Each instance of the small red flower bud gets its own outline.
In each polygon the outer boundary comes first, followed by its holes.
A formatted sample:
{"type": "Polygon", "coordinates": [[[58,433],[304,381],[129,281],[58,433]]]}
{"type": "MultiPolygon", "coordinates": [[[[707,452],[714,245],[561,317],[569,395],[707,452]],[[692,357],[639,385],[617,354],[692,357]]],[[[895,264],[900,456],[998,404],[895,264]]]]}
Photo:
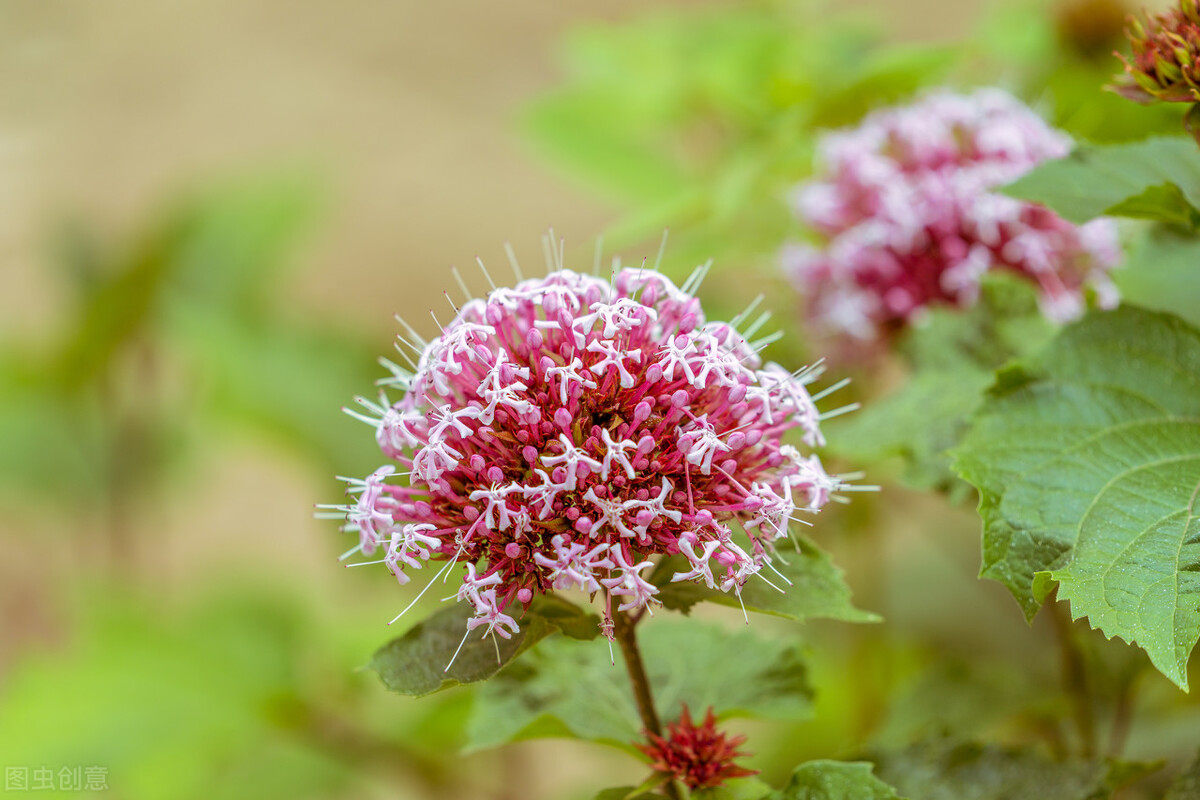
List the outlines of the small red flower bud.
{"type": "Polygon", "coordinates": [[[716,729],[716,718],[710,706],[701,725],[694,724],[685,703],[679,721],[666,726],[669,734],[665,737],[647,732],[650,744],[634,744],[638,749],[650,758],[653,769],[683,783],[691,790],[719,787],[728,779],[755,775],[756,771],[746,769],[733,763],[734,759],[748,755],[735,749],[745,741],[745,736],[730,737],[716,729]]]}

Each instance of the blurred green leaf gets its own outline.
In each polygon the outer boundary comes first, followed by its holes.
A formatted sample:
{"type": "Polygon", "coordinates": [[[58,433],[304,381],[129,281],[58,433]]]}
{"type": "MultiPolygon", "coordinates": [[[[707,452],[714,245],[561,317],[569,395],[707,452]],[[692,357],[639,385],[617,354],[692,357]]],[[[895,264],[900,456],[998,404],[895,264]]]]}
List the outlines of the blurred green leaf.
{"type": "Polygon", "coordinates": [[[673,251],[690,259],[715,257],[729,267],[760,260],[777,249],[794,225],[781,198],[787,186],[809,171],[815,126],[851,124],[871,107],[896,100],[947,73],[955,61],[953,48],[883,47],[878,32],[822,9],[765,3],[733,8],[711,8],[683,14],[653,13],[622,25],[585,25],[567,38],[563,59],[567,74],[561,87],[532,106],[524,119],[527,133],[549,158],[604,193],[633,205],[627,216],[609,231],[609,242],[623,244],[657,236],[664,226],[673,229],[673,251]]]}
{"type": "Polygon", "coordinates": [[[267,434],[340,473],[365,471],[378,466],[382,457],[369,428],[339,411],[352,397],[356,387],[368,395],[380,371],[368,342],[337,330],[280,319],[245,320],[212,313],[206,308],[180,308],[174,316],[172,334],[178,350],[187,357],[186,365],[203,388],[203,409],[215,418],[232,421],[267,434]]]}
{"type": "Polygon", "coordinates": [[[924,800],[1007,800],[1012,797],[1027,800],[1102,800],[1126,783],[1142,777],[1154,768],[1109,761],[1055,760],[1033,746],[1016,748],[960,743],[944,740],[931,740],[899,751],[878,754],[875,759],[878,776],[907,796],[924,800]]]}
{"type": "Polygon", "coordinates": [[[894,789],[872,775],[872,765],[864,762],[843,762],[827,760],[819,760],[805,763],[796,768],[787,786],[783,789],[770,795],[768,800],[903,800],[894,789]]]}
{"type": "Polygon", "coordinates": [[[467,623],[474,615],[470,604],[458,603],[438,611],[377,651],[369,664],[389,690],[405,695],[422,696],[455,686],[487,680],[539,641],[561,630],[576,638],[589,638],[600,634],[596,617],[553,595],[537,596],[520,622],[521,630],[507,639],[468,634],[467,623]]]}
{"type": "Polygon", "coordinates": [[[1165,225],[1154,225],[1143,230],[1129,244],[1124,265],[1113,273],[1113,278],[1119,289],[1123,301],[1151,309],[1173,313],[1193,324],[1200,324],[1200,237],[1174,229],[1165,225]]]}
{"type": "Polygon", "coordinates": [[[688,613],[696,603],[704,601],[796,620],[820,618],[852,622],[878,622],[878,615],[855,608],[852,603],[850,590],[843,580],[843,572],[814,543],[803,537],[795,537],[799,550],[781,543],[773,563],[777,571],[765,569],[761,577],[752,577],[743,588],[739,596],[732,592],[728,593],[690,581],[671,582],[672,573],[687,571],[686,563],[681,556],[674,556],[660,563],[650,580],[661,588],[658,597],[666,608],[688,613]]]}
{"type": "Polygon", "coordinates": [[[639,792],[636,787],[617,787],[604,790],[595,796],[594,800],[659,800],[663,795],[639,792]]]}
{"type": "Polygon", "coordinates": [[[1140,194],[1132,196],[1109,208],[1106,213],[1111,216],[1157,221],[1193,230],[1200,224],[1200,213],[1187,201],[1179,187],[1171,183],[1166,183],[1156,186],[1150,186],[1140,194]]]}
{"type": "Polygon", "coordinates": [[[767,800],[772,791],[769,785],[754,777],[749,777],[729,780],[719,787],[701,790],[693,790],[691,797],[695,800],[767,800]]]}
{"type": "Polygon", "coordinates": [[[1074,618],[1086,617],[1093,627],[1142,647],[1162,673],[1186,691],[1188,658],[1200,634],[1200,523],[1193,511],[1200,480],[1200,395],[1196,391],[1200,365],[1200,332],[1176,318],[1126,306],[1116,311],[1092,314],[1064,330],[1038,355],[1002,371],[956,455],[956,470],[981,491],[979,511],[984,521],[984,562],[981,575],[1004,583],[1031,618],[1056,581],[1059,599],[1069,600],[1074,618]]]}
{"type": "Polygon", "coordinates": [[[920,325],[910,330],[897,348],[910,365],[909,374],[899,388],[887,396],[866,401],[862,409],[828,423],[828,437],[832,451],[857,463],[871,463],[889,456],[900,456],[905,462],[907,482],[914,486],[958,493],[964,488],[950,469],[948,450],[957,444],[967,427],[967,416],[979,406],[997,368],[1016,356],[1034,351],[1050,337],[1054,328],[1040,313],[1034,286],[1014,276],[994,275],[986,277],[978,303],[968,309],[934,309],[920,325]]]}
{"type": "Polygon", "coordinates": [[[1178,223],[1182,220],[1194,226],[1200,215],[1200,151],[1191,137],[1157,137],[1138,142],[1106,145],[1081,145],[1064,158],[1046,162],[1002,189],[1006,195],[1047,205],[1070,222],[1082,223],[1103,215],[1121,215],[1178,223]]]}
{"type": "Polygon", "coordinates": [[[1172,783],[1163,800],[1200,800],[1200,756],[1198,756],[1189,767],[1179,774],[1172,783]]]}
{"type": "Polygon", "coordinates": [[[934,661],[918,674],[908,686],[895,693],[889,705],[885,722],[874,731],[873,740],[882,747],[905,745],[913,741],[952,734],[961,737],[984,736],[994,732],[998,723],[1034,710],[1055,708],[1059,697],[1055,690],[1041,683],[1025,658],[1018,663],[995,658],[977,659],[950,656],[940,650],[934,661]]]}
{"type": "Polygon", "coordinates": [[[897,103],[918,92],[923,86],[936,85],[950,72],[961,55],[957,46],[934,46],[924,44],[916,46],[892,45],[876,52],[868,52],[851,70],[827,76],[827,87],[815,98],[811,124],[816,127],[843,127],[855,124],[869,112],[881,106],[897,103]]]}
{"type": "MultiPolygon", "coordinates": [[[[316,631],[305,629],[296,608],[281,598],[240,592],[225,583],[221,597],[172,609],[125,596],[119,587],[100,587],[89,594],[77,634],[69,643],[42,653],[25,652],[6,672],[0,719],[0,748],[8,765],[103,766],[113,794],[132,800],[211,798],[322,797],[353,790],[360,779],[358,765],[323,738],[333,723],[327,720],[285,722],[276,711],[283,699],[304,697],[319,706],[322,699],[306,694],[305,672],[313,667],[316,631]]],[[[375,746],[419,770],[422,757],[379,739],[375,746]]]]}
{"type": "MultiPolygon", "coordinates": [[[[468,749],[490,748],[510,741],[545,736],[568,736],[625,746],[640,739],[641,723],[623,664],[611,662],[609,650],[602,644],[555,638],[538,645],[531,653],[479,689],[468,725],[468,749]]],[[[698,715],[711,706],[721,715],[765,716],[801,720],[810,714],[811,690],[801,649],[790,640],[767,640],[747,631],[734,633],[694,622],[655,622],[638,627],[639,644],[659,711],[665,721],[678,719],[684,702],[698,715]]]]}

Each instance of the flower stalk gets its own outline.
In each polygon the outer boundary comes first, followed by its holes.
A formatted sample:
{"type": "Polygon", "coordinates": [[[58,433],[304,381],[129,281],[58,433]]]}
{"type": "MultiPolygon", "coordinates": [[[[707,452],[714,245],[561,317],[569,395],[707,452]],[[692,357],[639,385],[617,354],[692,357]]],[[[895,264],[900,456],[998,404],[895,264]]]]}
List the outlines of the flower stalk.
{"type": "MultiPolygon", "coordinates": [[[[636,639],[635,626],[640,617],[632,620],[625,612],[618,611],[613,616],[613,635],[621,651],[626,667],[641,721],[647,732],[656,736],[662,737],[662,726],[655,705],[650,684],[636,639]]],[[[675,800],[681,800],[682,796],[674,781],[669,781],[664,786],[665,795],[675,800]]]]}

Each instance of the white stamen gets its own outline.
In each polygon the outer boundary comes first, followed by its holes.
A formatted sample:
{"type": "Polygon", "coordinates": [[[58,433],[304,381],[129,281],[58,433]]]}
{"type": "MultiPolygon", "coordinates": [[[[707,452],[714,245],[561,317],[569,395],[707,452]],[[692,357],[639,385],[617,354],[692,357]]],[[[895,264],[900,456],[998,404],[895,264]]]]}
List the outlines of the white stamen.
{"type": "MultiPolygon", "coordinates": [[[[394,343],[394,346],[397,352],[401,355],[404,360],[414,372],[418,371],[418,367],[405,351],[401,347],[399,343],[394,343]]],[[[403,341],[399,335],[397,338],[403,341]]]]}
{"type": "Polygon", "coordinates": [[[477,255],[476,262],[492,290],[495,291],[497,288],[484,264],[481,259],[477,255]]]}
{"type": "Polygon", "coordinates": [[[395,623],[417,603],[439,577],[446,573],[448,569],[453,562],[447,562],[438,573],[434,575],[422,590],[397,616],[387,623],[389,625],[395,623]]]}
{"type": "Polygon", "coordinates": [[[413,347],[415,353],[420,354],[428,344],[404,318],[397,314],[395,318],[405,329],[405,331],[418,346],[414,347],[410,343],[409,347],[413,347]]]}
{"type": "Polygon", "coordinates": [[[469,303],[472,299],[472,294],[468,289],[461,275],[456,266],[451,266],[451,272],[455,279],[458,286],[463,293],[465,299],[464,302],[469,303]]]}
{"type": "Polygon", "coordinates": [[[444,669],[444,673],[450,669],[457,657],[470,633],[470,628],[465,633],[459,645],[450,661],[444,669]]]}
{"type": "Polygon", "coordinates": [[[518,283],[524,280],[523,274],[512,246],[510,242],[505,242],[504,248],[515,277],[518,283]]]}
{"type": "Polygon", "coordinates": [[[550,235],[542,235],[542,240],[543,254],[546,265],[547,276],[554,271],[554,258],[551,247],[551,238],[553,231],[551,228],[550,235]]]}

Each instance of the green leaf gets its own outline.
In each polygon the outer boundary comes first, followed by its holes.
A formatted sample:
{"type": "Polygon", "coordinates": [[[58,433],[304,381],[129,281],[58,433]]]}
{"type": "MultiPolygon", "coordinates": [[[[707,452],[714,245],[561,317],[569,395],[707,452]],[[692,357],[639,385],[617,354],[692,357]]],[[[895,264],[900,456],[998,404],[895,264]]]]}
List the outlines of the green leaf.
{"type": "Polygon", "coordinates": [[[639,792],[636,787],[616,787],[604,790],[595,796],[594,800],[661,800],[661,795],[639,792]]]}
{"type": "Polygon", "coordinates": [[[850,588],[844,583],[842,570],[835,566],[829,556],[805,537],[795,537],[800,549],[796,550],[791,545],[781,544],[773,565],[792,585],[788,585],[773,570],[764,570],[764,579],[752,578],[742,590],[740,597],[690,581],[671,582],[671,575],[688,569],[680,555],[664,560],[651,576],[651,581],[661,587],[658,597],[666,608],[688,613],[697,602],[705,601],[800,621],[815,618],[832,619],[849,622],[877,622],[880,618],[875,614],[855,608],[852,603],[850,588]],[[768,580],[780,589],[770,586],[768,580]]]}
{"type": "Polygon", "coordinates": [[[870,463],[893,455],[903,458],[906,482],[916,487],[955,492],[964,488],[951,470],[947,451],[956,445],[967,428],[967,418],[979,405],[996,369],[1012,358],[1033,351],[1050,337],[1054,328],[1039,311],[1036,289],[1028,282],[1015,277],[997,274],[986,277],[979,300],[971,309],[934,309],[921,326],[911,329],[898,348],[910,365],[910,375],[894,393],[865,403],[861,411],[832,420],[827,431],[831,449],[857,463],[870,463]]]}
{"type": "Polygon", "coordinates": [[[768,796],[772,794],[772,789],[768,784],[754,777],[748,777],[729,780],[719,787],[693,791],[691,795],[692,800],[767,800],[768,796]]]}
{"type": "Polygon", "coordinates": [[[1132,196],[1110,207],[1105,213],[1110,216],[1114,216],[1157,221],[1186,228],[1195,229],[1200,223],[1200,216],[1183,195],[1182,190],[1172,182],[1150,187],[1140,194],[1132,196]]]}
{"type": "Polygon", "coordinates": [[[1034,747],[1015,748],[956,743],[941,739],[917,744],[900,751],[876,756],[876,767],[880,777],[905,795],[922,800],[1008,800],[1015,797],[1024,800],[1101,800],[1126,783],[1147,774],[1146,768],[1129,769],[1125,762],[1102,762],[1073,759],[1058,762],[1034,747]]]}
{"type": "Polygon", "coordinates": [[[1200,755],[1191,765],[1176,777],[1163,800],[1200,800],[1200,755]]]}
{"type": "Polygon", "coordinates": [[[595,616],[587,614],[577,607],[553,595],[544,595],[536,598],[520,622],[521,630],[508,639],[465,635],[472,613],[469,605],[457,603],[437,612],[376,652],[368,666],[376,672],[389,690],[405,695],[422,696],[458,685],[483,681],[491,677],[539,641],[560,630],[569,630],[575,638],[584,638],[586,626],[591,625],[593,637],[599,633],[595,616]]]}
{"type": "MultiPolygon", "coordinates": [[[[567,736],[622,745],[641,738],[641,723],[620,656],[614,666],[607,646],[599,641],[587,644],[556,637],[537,646],[531,653],[479,689],[468,725],[468,749],[491,747],[511,741],[546,736],[567,736]]],[[[790,640],[760,638],[750,631],[731,632],[689,621],[656,621],[639,627],[639,645],[660,713],[665,722],[679,718],[683,702],[698,716],[712,706],[721,715],[764,716],[787,719],[803,719],[809,717],[811,693],[801,648],[790,640]]]]}
{"type": "Polygon", "coordinates": [[[1081,223],[1102,215],[1122,215],[1195,226],[1200,214],[1200,151],[1192,138],[1156,137],[1133,143],[1101,145],[1081,145],[1066,157],[1044,163],[1002,190],[1008,195],[1046,205],[1069,221],[1081,223]]]}
{"type": "Polygon", "coordinates": [[[796,768],[789,783],[784,789],[769,795],[768,800],[903,800],[892,787],[872,775],[872,764],[863,762],[843,762],[828,760],[817,760],[805,763],[796,768]]]}
{"type": "Polygon", "coordinates": [[[984,523],[982,575],[1002,582],[1031,617],[1056,581],[1059,599],[1069,600],[1074,618],[1086,617],[1094,628],[1142,647],[1162,673],[1186,690],[1188,657],[1200,635],[1200,523],[1195,514],[1200,471],[1200,332],[1172,316],[1126,307],[1112,312],[1094,313],[1063,331],[1038,357],[1002,371],[957,454],[957,470],[981,492],[979,511],[984,523]]]}
{"type": "Polygon", "coordinates": [[[1200,237],[1163,225],[1154,225],[1144,230],[1128,246],[1124,265],[1112,274],[1124,302],[1175,314],[1194,324],[1200,324],[1200,237]]]}

